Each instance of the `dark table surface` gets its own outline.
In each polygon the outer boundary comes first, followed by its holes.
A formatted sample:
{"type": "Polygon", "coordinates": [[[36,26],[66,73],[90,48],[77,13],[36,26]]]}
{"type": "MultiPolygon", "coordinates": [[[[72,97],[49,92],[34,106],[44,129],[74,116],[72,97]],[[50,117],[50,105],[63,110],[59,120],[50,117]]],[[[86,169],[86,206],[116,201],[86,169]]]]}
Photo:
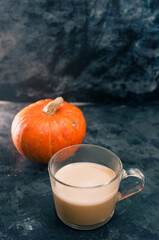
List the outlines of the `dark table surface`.
{"type": "Polygon", "coordinates": [[[66,226],[58,219],[56,215],[48,173],[47,165],[39,164],[33,162],[21,156],[14,147],[11,139],[10,130],[12,121],[16,113],[28,103],[15,103],[2,101],[0,104],[0,200],[0,240],[33,239],[44,240],[54,239],[58,240],[65,239],[79,239],[83,240],[87,239],[114,240],[119,239],[134,240],[155,240],[159,239],[159,189],[158,191],[159,180],[159,102],[143,103],[140,105],[125,105],[109,104],[101,105],[97,104],[81,105],[80,107],[84,114],[87,122],[87,133],[83,143],[88,143],[95,144],[109,148],[121,158],[125,169],[132,167],[137,167],[144,173],[146,181],[143,191],[127,199],[117,203],[115,213],[112,219],[104,226],[98,229],[89,231],[80,231],[72,229],[66,226]]]}

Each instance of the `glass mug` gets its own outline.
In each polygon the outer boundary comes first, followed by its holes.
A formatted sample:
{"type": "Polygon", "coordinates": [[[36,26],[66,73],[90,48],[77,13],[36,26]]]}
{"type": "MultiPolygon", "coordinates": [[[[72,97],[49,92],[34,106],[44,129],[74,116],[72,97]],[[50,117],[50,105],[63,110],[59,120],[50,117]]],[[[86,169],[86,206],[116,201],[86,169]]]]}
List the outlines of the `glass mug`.
{"type": "Polygon", "coordinates": [[[73,228],[81,230],[88,230],[97,228],[103,225],[109,221],[113,215],[116,203],[142,190],[144,186],[144,176],[141,171],[135,168],[132,168],[128,170],[124,170],[122,163],[118,156],[109,150],[105,148],[99,146],[87,144],[79,144],[81,145],[76,145],[65,148],[54,154],[50,160],[48,166],[49,175],[52,188],[55,206],[57,214],[61,221],[67,225],[73,228]],[[76,163],[83,163],[99,164],[113,170],[114,176],[109,182],[98,185],[84,186],[75,186],[72,180],[72,184],[68,184],[64,181],[60,181],[56,176],[56,173],[62,168],[69,164],[76,163]],[[127,178],[131,176],[137,178],[138,182],[134,181],[131,184],[131,186],[127,187],[121,192],[118,191],[121,180],[127,178]]]}

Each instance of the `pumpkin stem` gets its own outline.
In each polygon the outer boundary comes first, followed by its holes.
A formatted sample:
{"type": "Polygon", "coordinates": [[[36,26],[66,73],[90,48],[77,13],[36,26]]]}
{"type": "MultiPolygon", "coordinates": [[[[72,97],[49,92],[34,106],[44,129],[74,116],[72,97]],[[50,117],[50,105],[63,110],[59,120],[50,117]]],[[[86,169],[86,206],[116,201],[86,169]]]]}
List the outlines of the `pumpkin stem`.
{"type": "Polygon", "coordinates": [[[61,105],[64,100],[62,97],[57,97],[56,99],[48,103],[43,109],[43,111],[46,115],[51,116],[55,114],[56,114],[57,108],[61,105]]]}

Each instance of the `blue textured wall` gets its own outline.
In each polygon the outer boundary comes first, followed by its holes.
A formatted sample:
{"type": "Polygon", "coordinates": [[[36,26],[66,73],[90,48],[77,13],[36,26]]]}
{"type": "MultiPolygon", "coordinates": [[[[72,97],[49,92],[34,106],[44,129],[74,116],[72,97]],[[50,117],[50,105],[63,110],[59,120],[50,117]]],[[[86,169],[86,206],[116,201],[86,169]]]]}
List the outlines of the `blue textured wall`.
{"type": "Polygon", "coordinates": [[[36,0],[32,1],[28,0],[0,0],[0,7],[0,100],[31,101],[49,97],[53,98],[57,96],[62,95],[66,100],[81,101],[94,101],[112,98],[136,98],[137,95],[151,98],[158,98],[159,80],[159,0],[103,0],[99,1],[95,0],[68,0],[64,1],[60,0],[36,0]]]}

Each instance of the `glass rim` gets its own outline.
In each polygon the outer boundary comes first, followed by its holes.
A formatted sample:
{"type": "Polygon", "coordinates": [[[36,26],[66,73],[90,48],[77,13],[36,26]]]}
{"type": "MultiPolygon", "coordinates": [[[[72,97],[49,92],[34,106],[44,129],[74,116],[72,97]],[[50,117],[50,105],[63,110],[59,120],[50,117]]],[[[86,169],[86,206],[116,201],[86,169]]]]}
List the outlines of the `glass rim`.
{"type": "Polygon", "coordinates": [[[104,147],[98,145],[88,144],[76,144],[78,145],[73,145],[63,148],[54,154],[53,155],[50,159],[48,163],[48,171],[50,175],[54,180],[63,185],[71,188],[82,189],[91,189],[98,188],[102,187],[107,186],[112,183],[115,182],[116,178],[117,180],[119,176],[120,176],[123,171],[123,165],[120,159],[115,153],[108,149],[104,147]],[[53,160],[56,156],[57,155],[64,150],[71,148],[77,147],[81,147],[83,146],[94,147],[98,148],[103,149],[109,152],[113,155],[114,155],[117,160],[119,161],[120,167],[117,174],[116,174],[114,178],[113,178],[108,182],[98,185],[83,187],[81,186],[77,186],[71,185],[61,181],[55,177],[55,176],[52,172],[51,167],[51,163],[52,165],[53,160]]]}

